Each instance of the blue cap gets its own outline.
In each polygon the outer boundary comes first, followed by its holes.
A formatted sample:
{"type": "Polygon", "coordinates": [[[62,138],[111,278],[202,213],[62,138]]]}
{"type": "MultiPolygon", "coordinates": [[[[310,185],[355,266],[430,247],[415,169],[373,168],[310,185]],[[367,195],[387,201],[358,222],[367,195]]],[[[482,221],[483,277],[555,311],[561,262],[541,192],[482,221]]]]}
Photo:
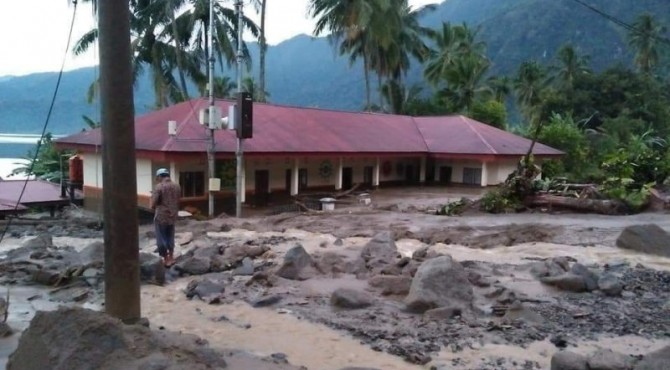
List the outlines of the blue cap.
{"type": "Polygon", "coordinates": [[[156,177],[163,176],[168,176],[170,175],[168,170],[164,168],[161,168],[156,171],[156,177]]]}

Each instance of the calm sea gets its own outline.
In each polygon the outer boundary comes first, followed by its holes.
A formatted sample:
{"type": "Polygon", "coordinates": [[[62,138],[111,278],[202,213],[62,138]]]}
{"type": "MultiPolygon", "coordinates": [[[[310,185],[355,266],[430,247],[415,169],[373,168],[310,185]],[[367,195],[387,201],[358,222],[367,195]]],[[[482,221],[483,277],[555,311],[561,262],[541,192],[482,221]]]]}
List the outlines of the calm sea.
{"type": "Polygon", "coordinates": [[[0,142],[0,158],[21,158],[27,155],[29,150],[35,151],[36,144],[16,143],[12,143],[0,142]]]}

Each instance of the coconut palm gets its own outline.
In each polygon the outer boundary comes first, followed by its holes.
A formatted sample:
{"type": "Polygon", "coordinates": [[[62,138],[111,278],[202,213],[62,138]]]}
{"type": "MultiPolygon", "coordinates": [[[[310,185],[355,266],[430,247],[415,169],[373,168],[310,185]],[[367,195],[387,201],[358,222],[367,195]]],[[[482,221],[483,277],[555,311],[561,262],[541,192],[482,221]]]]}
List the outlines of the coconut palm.
{"type": "Polygon", "coordinates": [[[507,76],[494,76],[489,78],[487,84],[489,86],[493,93],[495,100],[503,104],[507,98],[512,92],[512,80],[507,76]]]}
{"type": "Polygon", "coordinates": [[[414,103],[420,99],[422,88],[418,85],[412,85],[411,87],[407,87],[397,80],[389,79],[380,89],[386,105],[388,108],[384,111],[395,114],[408,114],[407,109],[410,104],[414,103]]]}
{"type": "Polygon", "coordinates": [[[471,54],[466,56],[456,59],[451,67],[445,71],[445,78],[448,82],[448,86],[438,92],[438,96],[445,99],[450,110],[457,112],[470,112],[475,102],[481,99],[488,99],[493,93],[491,88],[487,84],[485,78],[491,63],[486,59],[471,54]]]}
{"type": "Polygon", "coordinates": [[[534,61],[526,61],[521,64],[519,68],[518,73],[514,81],[514,89],[516,93],[518,103],[526,115],[526,119],[531,119],[541,102],[540,94],[546,86],[546,72],[538,62],[534,61]]]}
{"type": "Polygon", "coordinates": [[[266,32],[265,25],[267,0],[255,0],[254,3],[256,10],[260,15],[259,36],[258,41],[259,39],[259,92],[258,101],[262,103],[266,101],[266,55],[267,51],[266,32]]]}
{"type": "Polygon", "coordinates": [[[628,37],[628,43],[636,52],[634,62],[637,66],[639,70],[648,75],[658,63],[659,57],[659,53],[658,49],[659,43],[666,31],[666,27],[659,25],[652,15],[648,14],[641,14],[633,24],[633,28],[628,37]]]}
{"type": "Polygon", "coordinates": [[[549,82],[552,82],[559,87],[563,89],[570,90],[574,87],[575,80],[582,76],[590,74],[591,70],[589,67],[590,58],[587,56],[580,56],[572,45],[568,44],[560,48],[557,54],[557,60],[558,64],[550,67],[550,77],[549,82]]]}

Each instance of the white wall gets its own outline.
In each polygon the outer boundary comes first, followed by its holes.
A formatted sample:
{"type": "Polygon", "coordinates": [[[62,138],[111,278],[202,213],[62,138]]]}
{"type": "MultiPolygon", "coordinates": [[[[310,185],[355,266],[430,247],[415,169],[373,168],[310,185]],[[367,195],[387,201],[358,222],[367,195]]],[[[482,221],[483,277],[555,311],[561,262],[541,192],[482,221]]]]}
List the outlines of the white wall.
{"type": "Polygon", "coordinates": [[[154,175],[155,173],[152,167],[152,161],[149,159],[144,159],[138,158],[136,167],[137,185],[137,190],[138,194],[146,195],[150,195],[153,188],[154,182],[154,175]]]}
{"type": "Polygon", "coordinates": [[[102,188],[102,163],[101,154],[89,153],[82,153],[83,163],[83,168],[84,186],[102,188]]]}

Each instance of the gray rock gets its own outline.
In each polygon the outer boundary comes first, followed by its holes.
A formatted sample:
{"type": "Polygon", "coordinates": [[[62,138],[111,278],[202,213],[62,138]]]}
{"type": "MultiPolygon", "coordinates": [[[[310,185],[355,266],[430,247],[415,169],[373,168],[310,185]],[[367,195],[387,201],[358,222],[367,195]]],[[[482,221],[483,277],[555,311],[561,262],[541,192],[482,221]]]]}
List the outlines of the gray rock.
{"type": "Polygon", "coordinates": [[[201,275],[209,272],[210,268],[210,260],[205,258],[197,257],[188,257],[175,265],[175,269],[180,272],[189,274],[194,275],[201,275]]]}
{"type": "Polygon", "coordinates": [[[670,362],[670,346],[667,346],[657,351],[645,355],[643,359],[635,366],[634,370],[668,370],[670,362]]]}
{"type": "Polygon", "coordinates": [[[39,284],[50,286],[54,285],[58,280],[60,273],[57,271],[48,270],[40,269],[33,272],[33,281],[39,284]]]}
{"type": "Polygon", "coordinates": [[[412,259],[422,261],[426,259],[428,254],[429,248],[428,246],[424,246],[414,251],[412,255],[412,259]]]}
{"type": "Polygon", "coordinates": [[[254,301],[252,304],[252,306],[257,308],[270,306],[279,303],[282,299],[283,298],[279,295],[269,295],[271,296],[264,297],[254,301]]]}
{"type": "Polygon", "coordinates": [[[97,287],[102,281],[104,276],[104,272],[102,269],[94,268],[87,268],[82,274],[82,276],[89,285],[93,287],[97,287]]]}
{"type": "Polygon", "coordinates": [[[409,293],[405,300],[407,308],[410,312],[422,313],[430,309],[448,306],[453,306],[470,307],[473,300],[473,289],[469,282],[466,270],[449,256],[441,256],[436,258],[430,259],[422,263],[412,281],[409,293]]]}
{"type": "Polygon", "coordinates": [[[140,253],[140,276],[142,281],[148,281],[154,282],[160,285],[164,285],[166,278],[165,279],[166,269],[161,258],[155,255],[147,253],[140,253]]]}
{"type": "Polygon", "coordinates": [[[586,357],[572,352],[566,351],[561,351],[554,354],[551,359],[551,363],[550,370],[588,370],[587,359],[586,357]]]}
{"type": "Polygon", "coordinates": [[[348,367],[339,369],[340,370],[380,370],[376,368],[364,367],[348,367]]]}
{"type": "Polygon", "coordinates": [[[343,244],[344,244],[342,239],[341,238],[337,238],[334,242],[333,246],[343,246],[343,244]]]}
{"type": "Polygon", "coordinates": [[[644,225],[635,225],[626,227],[619,236],[615,244],[620,248],[628,249],[638,251],[644,253],[662,256],[666,257],[670,257],[670,235],[664,230],[657,225],[653,224],[648,224],[644,225]]]}
{"type": "Polygon", "coordinates": [[[562,259],[558,258],[553,259],[540,262],[536,262],[531,265],[530,273],[537,278],[556,276],[560,275],[568,271],[568,267],[565,266],[562,259]]]}
{"type": "Polygon", "coordinates": [[[276,272],[276,275],[291,280],[306,280],[310,278],[315,274],[315,270],[313,267],[313,261],[311,257],[300,244],[298,244],[289,250],[285,255],[283,263],[276,272]]]}
{"type": "Polygon", "coordinates": [[[588,362],[589,370],[628,370],[633,368],[634,362],[632,358],[623,354],[615,352],[609,349],[600,349],[589,356],[587,362],[588,362]]]}
{"type": "Polygon", "coordinates": [[[462,307],[442,307],[429,310],[424,313],[424,317],[435,320],[447,320],[462,315],[463,311],[462,307]]]}
{"type": "Polygon", "coordinates": [[[97,263],[100,264],[104,263],[104,249],[105,247],[103,241],[95,241],[88,244],[80,253],[81,263],[85,264],[97,263]]]}
{"type": "Polygon", "coordinates": [[[36,249],[44,249],[53,247],[53,242],[52,235],[48,233],[41,233],[39,235],[26,240],[21,243],[21,248],[36,249]]]}
{"type": "Polygon", "coordinates": [[[598,281],[598,286],[600,290],[604,293],[609,296],[620,296],[622,292],[623,288],[623,284],[619,278],[613,275],[605,273],[605,274],[601,275],[598,281]]]}
{"type": "Polygon", "coordinates": [[[49,296],[51,300],[69,303],[82,301],[88,297],[92,290],[88,287],[76,286],[74,287],[68,288],[50,293],[49,296]]]}
{"type": "Polygon", "coordinates": [[[579,263],[575,263],[571,268],[571,272],[574,274],[582,277],[586,286],[587,291],[593,291],[598,289],[598,280],[599,278],[597,274],[583,265],[579,263]]]}
{"type": "Polygon", "coordinates": [[[317,264],[320,272],[333,276],[337,276],[340,274],[345,272],[347,264],[344,257],[336,253],[332,252],[324,252],[318,260],[317,264]]]}
{"type": "Polygon", "coordinates": [[[4,338],[9,336],[13,334],[13,331],[11,327],[5,322],[0,322],[0,338],[4,338]]]}
{"type": "Polygon", "coordinates": [[[332,306],[340,308],[349,309],[358,309],[368,307],[372,305],[372,302],[367,293],[347,288],[340,288],[335,291],[332,295],[330,301],[332,306]]]}
{"type": "Polygon", "coordinates": [[[572,292],[583,292],[587,291],[587,285],[583,277],[572,273],[565,273],[558,276],[553,276],[541,278],[540,281],[543,283],[557,287],[559,289],[572,292]]]}
{"type": "Polygon", "coordinates": [[[254,264],[250,257],[245,257],[242,261],[242,265],[235,269],[236,270],[232,273],[235,275],[246,276],[250,276],[254,274],[254,264]]]}
{"type": "MultiPolygon", "coordinates": [[[[385,231],[375,235],[362,249],[357,265],[358,271],[354,272],[359,276],[364,276],[370,272],[373,274],[378,274],[384,269],[390,266],[395,266],[399,256],[395,242],[390,231],[385,231]]],[[[397,269],[399,273],[402,269],[397,269]]]]}
{"type": "Polygon", "coordinates": [[[204,279],[202,280],[194,280],[189,283],[185,291],[187,298],[191,299],[197,297],[210,304],[220,303],[226,288],[222,282],[218,282],[208,279],[204,279]]]}
{"type": "Polygon", "coordinates": [[[381,289],[382,295],[408,295],[412,280],[409,276],[396,276],[382,275],[378,275],[373,277],[368,280],[368,284],[372,287],[381,289]]]}
{"type": "Polygon", "coordinates": [[[215,245],[216,246],[208,246],[196,248],[193,252],[193,256],[196,257],[206,259],[210,259],[215,256],[221,254],[221,249],[220,247],[215,245]]]}

